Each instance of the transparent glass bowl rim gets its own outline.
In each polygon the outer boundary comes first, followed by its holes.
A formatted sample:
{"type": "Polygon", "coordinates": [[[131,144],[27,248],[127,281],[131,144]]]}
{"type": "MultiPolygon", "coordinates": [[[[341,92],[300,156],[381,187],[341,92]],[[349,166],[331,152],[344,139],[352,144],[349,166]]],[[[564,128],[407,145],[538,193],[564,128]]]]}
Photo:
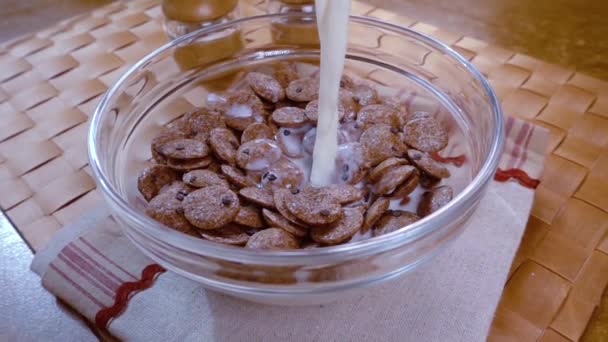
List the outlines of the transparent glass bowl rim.
{"type": "Polygon", "coordinates": [[[407,227],[382,236],[330,247],[302,250],[254,250],[224,245],[188,236],[162,225],[135,208],[119,194],[102,168],[97,137],[101,132],[103,115],[110,103],[118,94],[119,90],[137,70],[143,67],[164,52],[181,45],[209,32],[231,28],[240,24],[249,22],[288,19],[300,17],[310,17],[310,14],[268,14],[243,18],[229,22],[200,29],[169,42],[148,54],[126,71],[102,97],[94,112],[88,134],[88,149],[90,165],[97,183],[104,195],[122,215],[127,215],[149,235],[182,250],[197,254],[203,254],[220,258],[240,261],[279,264],[290,262],[320,263],[353,258],[383,252],[410,243],[415,247],[414,241],[450,225],[451,221],[468,210],[468,206],[473,205],[478,194],[492,178],[498,165],[504,142],[504,128],[503,115],[496,94],[486,79],[471,63],[447,45],[427,35],[402,26],[369,17],[351,16],[350,22],[390,31],[401,36],[412,38],[425,44],[448,56],[461,65],[479,82],[492,109],[491,115],[495,124],[489,155],[472,181],[446,205],[439,210],[407,227]]]}

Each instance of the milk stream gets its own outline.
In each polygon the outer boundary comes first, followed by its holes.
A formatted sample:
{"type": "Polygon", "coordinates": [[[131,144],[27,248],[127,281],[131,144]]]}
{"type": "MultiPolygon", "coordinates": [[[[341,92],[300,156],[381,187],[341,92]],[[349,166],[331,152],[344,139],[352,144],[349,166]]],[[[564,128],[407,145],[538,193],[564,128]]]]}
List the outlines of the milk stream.
{"type": "Polygon", "coordinates": [[[340,82],[344,67],[348,33],[348,22],[350,11],[350,0],[316,0],[315,4],[318,30],[321,44],[319,101],[318,112],[317,134],[313,152],[313,158],[310,181],[313,186],[326,186],[331,184],[335,181],[336,167],[336,158],[338,150],[338,126],[339,122],[338,115],[339,91],[340,82]]]}

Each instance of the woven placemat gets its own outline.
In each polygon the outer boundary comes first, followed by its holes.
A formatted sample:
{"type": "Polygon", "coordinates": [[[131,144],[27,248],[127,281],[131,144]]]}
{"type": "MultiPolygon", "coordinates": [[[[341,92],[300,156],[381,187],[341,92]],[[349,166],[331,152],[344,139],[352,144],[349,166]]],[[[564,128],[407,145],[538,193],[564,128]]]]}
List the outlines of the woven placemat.
{"type": "MultiPolygon", "coordinates": [[[[567,69],[423,23],[355,1],[353,12],[381,18],[425,32],[449,44],[470,60],[487,76],[499,95],[506,113],[546,127],[551,131],[550,154],[525,235],[511,271],[490,335],[490,340],[511,340],[576,341],[582,336],[608,282],[608,173],[601,170],[608,170],[608,83],[567,69]]],[[[0,45],[0,206],[34,250],[41,248],[54,232],[101,201],[87,164],[86,135],[88,118],[101,95],[128,66],[167,40],[162,30],[162,14],[157,1],[138,0],[127,2],[117,2],[88,14],[64,21],[43,31],[16,39],[0,45]]],[[[242,2],[242,15],[263,14],[263,0],[242,2]]]]}

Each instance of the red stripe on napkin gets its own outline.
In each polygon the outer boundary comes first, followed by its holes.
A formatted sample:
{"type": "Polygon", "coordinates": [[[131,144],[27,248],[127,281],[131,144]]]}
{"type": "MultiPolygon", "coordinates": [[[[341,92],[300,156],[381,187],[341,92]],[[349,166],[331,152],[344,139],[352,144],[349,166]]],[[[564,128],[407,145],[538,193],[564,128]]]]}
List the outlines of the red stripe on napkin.
{"type": "Polygon", "coordinates": [[[520,185],[533,189],[536,189],[540,183],[540,180],[532,178],[524,171],[520,169],[509,169],[507,170],[497,169],[494,179],[500,182],[504,182],[510,179],[516,179],[520,185]]]}
{"type": "Polygon", "coordinates": [[[166,271],[159,264],[150,264],[143,269],[141,279],[131,282],[122,283],[118,288],[116,292],[113,305],[109,307],[105,307],[98,311],[95,317],[95,323],[98,328],[102,329],[106,329],[110,320],[118,316],[126,307],[130,298],[137,292],[149,288],[153,283],[156,276],[166,271]]]}

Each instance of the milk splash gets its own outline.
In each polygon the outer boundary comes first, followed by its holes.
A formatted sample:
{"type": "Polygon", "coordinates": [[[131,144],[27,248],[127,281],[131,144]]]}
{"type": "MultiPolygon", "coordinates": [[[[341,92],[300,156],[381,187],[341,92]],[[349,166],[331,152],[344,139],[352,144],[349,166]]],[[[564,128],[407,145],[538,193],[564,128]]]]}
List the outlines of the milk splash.
{"type": "Polygon", "coordinates": [[[310,181],[313,186],[326,186],[334,183],[336,172],[336,160],[338,149],[338,110],[340,82],[344,67],[348,36],[348,23],[351,5],[349,0],[316,0],[315,4],[318,30],[321,44],[320,71],[320,80],[318,114],[317,135],[313,152],[313,160],[310,181]]]}

